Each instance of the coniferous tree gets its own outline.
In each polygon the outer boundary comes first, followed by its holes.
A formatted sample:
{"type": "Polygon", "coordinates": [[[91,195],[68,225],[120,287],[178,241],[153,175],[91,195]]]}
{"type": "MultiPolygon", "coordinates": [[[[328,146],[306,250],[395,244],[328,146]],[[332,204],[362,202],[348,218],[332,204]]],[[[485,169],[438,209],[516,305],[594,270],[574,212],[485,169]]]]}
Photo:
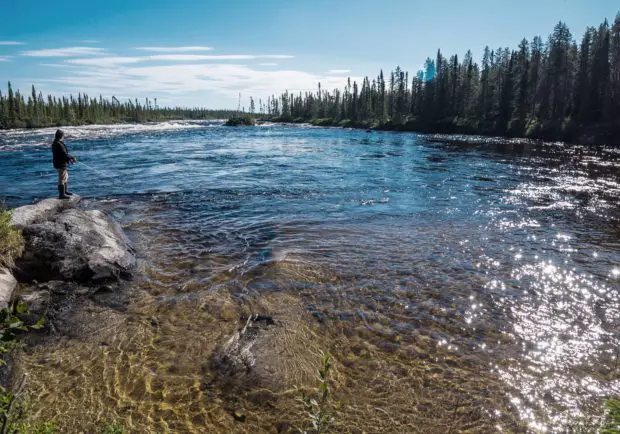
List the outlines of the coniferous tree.
{"type": "Polygon", "coordinates": [[[610,34],[610,94],[609,96],[610,100],[609,115],[616,126],[616,131],[620,130],[620,13],[618,13],[615,18],[610,34]]]}
{"type": "Polygon", "coordinates": [[[529,42],[524,38],[519,45],[519,50],[515,57],[514,72],[514,102],[511,123],[508,129],[516,135],[521,135],[524,133],[526,118],[528,111],[528,87],[530,75],[530,59],[529,42]]]}
{"type": "Polygon", "coordinates": [[[26,102],[23,95],[18,91],[14,91],[9,81],[6,95],[0,91],[0,129],[31,127],[42,127],[101,123],[159,121],[173,119],[220,119],[234,116],[236,112],[228,110],[209,110],[198,108],[160,108],[157,104],[153,105],[148,98],[141,104],[137,99],[128,101],[123,103],[114,97],[110,100],[104,99],[101,95],[97,98],[89,98],[85,93],[78,93],[77,99],[72,96],[59,98],[49,95],[45,97],[32,86],[26,102]]]}

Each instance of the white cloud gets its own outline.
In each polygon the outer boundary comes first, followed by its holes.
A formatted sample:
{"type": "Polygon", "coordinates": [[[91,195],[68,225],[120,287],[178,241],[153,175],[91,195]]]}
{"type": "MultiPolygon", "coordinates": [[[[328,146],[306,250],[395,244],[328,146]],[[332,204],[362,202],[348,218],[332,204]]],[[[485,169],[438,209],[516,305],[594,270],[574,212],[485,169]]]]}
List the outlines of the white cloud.
{"type": "Polygon", "coordinates": [[[187,54],[164,54],[162,55],[158,55],[146,56],[142,58],[146,61],[189,61],[212,60],[245,60],[254,59],[258,57],[251,55],[209,55],[187,54]]]}
{"type": "Polygon", "coordinates": [[[40,63],[39,66],[56,68],[60,68],[69,69],[73,67],[71,65],[54,63],[40,63]]]}
{"type": "Polygon", "coordinates": [[[295,57],[291,55],[260,55],[255,57],[258,57],[256,58],[273,59],[291,59],[295,57]]]}
{"type": "Polygon", "coordinates": [[[206,51],[210,51],[214,49],[210,47],[200,46],[182,46],[180,47],[135,47],[136,50],[148,51],[153,52],[185,52],[206,51]]]}
{"type": "Polygon", "coordinates": [[[297,70],[257,70],[245,65],[214,63],[206,64],[181,64],[150,66],[132,65],[117,67],[86,66],[80,70],[68,72],[65,76],[58,77],[49,81],[67,86],[73,92],[84,90],[97,90],[106,94],[177,98],[186,98],[209,92],[224,95],[232,102],[239,91],[245,97],[265,98],[273,93],[277,94],[285,90],[297,92],[316,89],[317,83],[321,82],[323,88],[336,88],[344,85],[342,76],[332,75],[320,76],[297,70]]]}
{"type": "Polygon", "coordinates": [[[141,57],[132,57],[117,56],[113,57],[104,57],[84,58],[70,59],[65,62],[72,64],[91,66],[110,67],[125,64],[138,63],[144,59],[141,57]]]}
{"type": "Polygon", "coordinates": [[[0,62],[7,62],[11,61],[11,57],[7,56],[0,56],[0,62]]]}
{"type": "Polygon", "coordinates": [[[177,61],[188,61],[211,60],[242,60],[265,59],[290,59],[294,56],[286,55],[203,55],[181,54],[166,54],[162,55],[145,56],[144,60],[177,61]]]}
{"type": "Polygon", "coordinates": [[[78,65],[100,66],[103,67],[152,61],[169,62],[185,62],[206,61],[239,60],[272,59],[272,58],[285,59],[293,58],[293,56],[285,55],[212,55],[190,54],[158,54],[146,56],[122,56],[100,57],[70,59],[65,62],[78,65]]]}
{"type": "Polygon", "coordinates": [[[75,47],[71,47],[48,49],[32,50],[21,52],[21,56],[36,57],[61,57],[84,56],[93,56],[105,54],[106,50],[102,48],[77,46],[75,47]]]}
{"type": "Polygon", "coordinates": [[[328,74],[346,74],[352,71],[348,69],[333,69],[328,71],[328,74]]]}
{"type": "Polygon", "coordinates": [[[24,43],[25,42],[13,41],[0,41],[0,45],[7,46],[19,45],[23,45],[24,43]]]}
{"type": "Polygon", "coordinates": [[[271,67],[279,65],[277,63],[267,62],[265,63],[259,63],[259,66],[271,66],[271,67]]]}

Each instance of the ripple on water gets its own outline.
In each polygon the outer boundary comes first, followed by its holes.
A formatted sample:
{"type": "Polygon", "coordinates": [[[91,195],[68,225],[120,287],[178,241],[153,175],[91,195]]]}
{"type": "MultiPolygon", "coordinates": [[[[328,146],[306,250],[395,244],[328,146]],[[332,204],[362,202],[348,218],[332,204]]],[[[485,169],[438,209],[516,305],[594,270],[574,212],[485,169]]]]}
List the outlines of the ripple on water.
{"type": "MultiPolygon", "coordinates": [[[[82,430],[101,417],[121,422],[137,431],[266,431],[293,424],[303,417],[297,401],[299,390],[311,390],[312,353],[328,349],[335,358],[333,390],[342,406],[337,409],[338,427],[380,432],[444,432],[455,429],[520,431],[526,422],[531,429],[563,432],[584,416],[598,414],[603,396],[620,393],[617,349],[620,332],[618,209],[620,196],[618,164],[607,151],[580,154],[563,145],[487,138],[461,139],[377,132],[370,136],[356,131],[269,125],[256,129],[228,129],[208,123],[169,123],[152,126],[90,127],[72,130],[71,150],[100,172],[114,176],[113,181],[78,166],[71,173],[73,185],[87,198],[86,205],[103,208],[119,218],[138,247],[144,279],[133,286],[134,296],[125,314],[90,305],[94,332],[40,347],[25,355],[23,367],[37,374],[30,387],[43,405],[33,419],[55,418],[82,430]],[[267,310],[300,331],[294,341],[274,340],[277,352],[293,351],[290,372],[274,363],[288,377],[269,393],[246,390],[232,400],[205,363],[238,328],[241,316],[267,310]],[[241,408],[248,415],[243,426],[231,415],[241,408]]],[[[9,204],[18,204],[51,194],[43,177],[50,175],[46,140],[53,131],[13,132],[1,135],[0,181],[9,204]],[[16,179],[16,166],[26,171],[16,179]]]]}

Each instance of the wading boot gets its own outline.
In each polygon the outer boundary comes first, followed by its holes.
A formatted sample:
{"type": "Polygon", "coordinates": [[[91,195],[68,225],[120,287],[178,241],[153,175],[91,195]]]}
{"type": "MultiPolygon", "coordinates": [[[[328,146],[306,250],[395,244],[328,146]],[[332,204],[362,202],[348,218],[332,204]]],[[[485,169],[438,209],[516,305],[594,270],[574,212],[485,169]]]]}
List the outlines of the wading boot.
{"type": "Polygon", "coordinates": [[[59,197],[59,199],[69,199],[70,197],[65,194],[65,186],[61,184],[62,185],[58,185],[59,197]]]}
{"type": "Polygon", "coordinates": [[[64,194],[67,196],[71,196],[74,194],[68,191],[68,182],[64,184],[64,194]]]}

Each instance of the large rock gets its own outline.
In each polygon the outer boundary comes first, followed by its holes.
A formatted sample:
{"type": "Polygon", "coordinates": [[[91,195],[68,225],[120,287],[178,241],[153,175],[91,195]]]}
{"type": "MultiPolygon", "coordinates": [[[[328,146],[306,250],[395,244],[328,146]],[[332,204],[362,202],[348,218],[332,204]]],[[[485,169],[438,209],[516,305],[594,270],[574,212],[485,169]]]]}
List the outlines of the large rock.
{"type": "Polygon", "coordinates": [[[65,209],[71,208],[80,201],[80,196],[74,195],[69,199],[62,200],[53,198],[45,199],[35,204],[23,206],[15,209],[12,211],[11,220],[12,225],[17,229],[21,229],[36,222],[46,220],[53,215],[58,213],[65,209]]]}
{"type": "Polygon", "coordinates": [[[10,301],[14,291],[17,285],[17,281],[10,271],[4,268],[0,267],[0,309],[7,307],[10,301]]]}
{"type": "Polygon", "coordinates": [[[72,281],[86,283],[114,281],[130,277],[136,263],[133,247],[117,222],[99,210],[84,211],[73,209],[67,209],[42,222],[25,225],[22,229],[25,242],[24,255],[16,261],[17,276],[20,280],[44,282],[52,280],[72,281]]]}

